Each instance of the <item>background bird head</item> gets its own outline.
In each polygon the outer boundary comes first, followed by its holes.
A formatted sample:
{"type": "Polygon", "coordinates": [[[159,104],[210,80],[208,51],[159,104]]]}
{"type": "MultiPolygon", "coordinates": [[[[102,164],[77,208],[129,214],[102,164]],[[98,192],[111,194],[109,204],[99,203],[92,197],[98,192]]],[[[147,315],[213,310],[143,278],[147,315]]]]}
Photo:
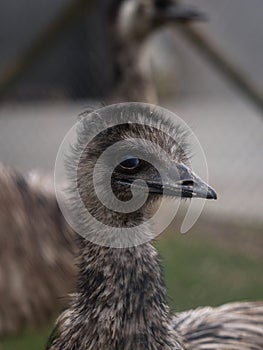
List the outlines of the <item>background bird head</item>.
{"type": "Polygon", "coordinates": [[[203,14],[194,7],[183,5],[175,0],[118,0],[113,2],[111,10],[111,17],[118,30],[119,35],[122,39],[136,41],[141,41],[147,37],[155,30],[169,23],[185,22],[187,21],[203,19],[203,14]]]}

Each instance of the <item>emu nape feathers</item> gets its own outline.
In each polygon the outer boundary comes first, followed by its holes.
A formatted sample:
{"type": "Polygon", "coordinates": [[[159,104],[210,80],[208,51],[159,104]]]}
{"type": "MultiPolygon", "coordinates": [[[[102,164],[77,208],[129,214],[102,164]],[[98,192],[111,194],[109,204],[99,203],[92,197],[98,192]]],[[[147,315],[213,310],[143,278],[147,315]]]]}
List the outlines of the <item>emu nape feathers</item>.
{"type": "MultiPolygon", "coordinates": [[[[189,167],[185,146],[184,133],[162,114],[150,106],[130,103],[106,107],[84,116],[80,122],[78,140],[73,153],[69,160],[72,164],[70,176],[76,171],[77,175],[78,189],[86,208],[100,221],[109,226],[109,230],[101,230],[90,217],[82,222],[87,234],[79,237],[79,270],[77,290],[67,310],[60,316],[48,342],[47,350],[180,350],[186,349],[259,350],[263,348],[263,303],[259,302],[229,304],[218,308],[205,307],[172,316],[166,301],[166,292],[157,253],[149,240],[139,245],[117,248],[109,246],[109,239],[105,237],[105,246],[93,242],[89,233],[91,231],[102,237],[118,228],[135,228],[135,232],[151,237],[152,231],[150,224],[145,224],[162,196],[178,197],[177,187],[181,185],[181,197],[195,197],[217,198],[215,192],[208,186],[205,192],[200,178],[196,177],[189,167]],[[131,189],[131,183],[141,178],[147,184],[149,192],[146,202],[135,212],[116,212],[100,203],[94,190],[93,171],[99,155],[111,146],[126,140],[128,147],[118,147],[127,154],[125,158],[121,153],[120,162],[111,175],[112,190],[119,199],[126,201],[131,189]],[[158,157],[161,167],[170,170],[162,183],[158,174],[150,163],[138,158],[137,151],[149,159],[158,157]],[[99,123],[107,128],[86,144],[87,136],[99,123]],[[119,124],[106,127],[110,120],[119,120],[119,124]],[[158,146],[165,150],[168,157],[162,158],[158,146]],[[81,156],[76,168],[76,157],[79,153],[81,156]],[[146,140],[157,146],[150,147],[146,140]],[[170,187],[166,195],[164,191],[165,187],[170,187]],[[127,115],[130,123],[125,122],[127,115]],[[145,125],[148,121],[152,126],[145,125]]],[[[112,159],[105,157],[102,174],[108,174],[112,159]]],[[[102,191],[108,191],[105,179],[101,176],[102,191]]],[[[72,196],[72,205],[76,205],[72,196]]],[[[113,156],[119,157],[116,151],[113,156]]],[[[82,218],[82,213],[76,217],[82,218]]]]}
{"type": "Polygon", "coordinates": [[[57,309],[61,307],[62,302],[61,298],[71,291],[74,284],[75,269],[74,264],[74,256],[75,244],[73,233],[67,224],[58,207],[52,188],[51,181],[45,177],[33,173],[26,177],[0,164],[0,336],[19,332],[22,328],[46,324],[57,309]]]}

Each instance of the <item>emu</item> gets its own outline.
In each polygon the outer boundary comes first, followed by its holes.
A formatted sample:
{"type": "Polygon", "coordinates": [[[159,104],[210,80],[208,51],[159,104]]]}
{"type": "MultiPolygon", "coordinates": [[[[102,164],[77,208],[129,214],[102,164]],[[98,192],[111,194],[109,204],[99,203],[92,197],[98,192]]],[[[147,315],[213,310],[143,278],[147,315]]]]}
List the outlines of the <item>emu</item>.
{"type": "MultiPolygon", "coordinates": [[[[76,217],[86,233],[78,238],[79,250],[77,290],[70,303],[68,309],[61,314],[48,342],[46,350],[89,350],[93,349],[104,350],[142,350],[225,349],[260,350],[263,346],[263,302],[235,303],[216,308],[206,307],[188,311],[172,316],[166,301],[166,292],[157,253],[151,243],[153,239],[152,230],[148,222],[163,196],[178,198],[198,197],[216,199],[216,192],[190,170],[184,131],[150,105],[135,103],[128,103],[103,108],[84,116],[80,122],[77,141],[73,148],[73,153],[67,161],[72,185],[77,182],[77,188],[85,207],[97,221],[83,215],[83,209],[77,204],[75,195],[71,194],[69,202],[73,206],[76,217]],[[113,145],[123,141],[127,142],[113,154],[119,160],[111,175],[111,183],[112,191],[118,199],[124,202],[132,198],[131,186],[140,193],[147,189],[148,195],[143,205],[134,212],[123,212],[110,209],[101,203],[94,188],[93,177],[94,166],[102,153],[113,145]],[[118,236],[121,240],[126,228],[134,228],[128,236],[132,240],[136,238],[149,238],[141,244],[131,245],[110,246],[111,237],[115,237],[116,228],[124,229],[118,236]],[[157,158],[166,174],[162,178],[156,167],[146,160],[157,158]],[[87,144],[91,130],[96,129],[97,122],[106,129],[99,133],[87,144]],[[96,222],[102,222],[108,229],[98,229],[96,222]],[[109,126],[109,120],[117,120],[118,124],[114,123],[109,126]],[[99,244],[95,243],[94,238],[101,240],[99,244]],[[166,158],[160,150],[165,150],[166,158]],[[145,155],[141,159],[138,154],[145,155]]],[[[106,177],[110,171],[113,158],[107,155],[101,165],[100,183],[102,193],[109,193],[106,177]]]]}
{"type": "Polygon", "coordinates": [[[0,335],[14,334],[25,327],[34,327],[38,325],[44,325],[54,312],[61,307],[60,299],[73,288],[76,271],[73,261],[75,248],[74,233],[65,220],[60,211],[53,190],[52,183],[49,178],[33,173],[26,176],[0,164],[0,304],[0,335]]]}

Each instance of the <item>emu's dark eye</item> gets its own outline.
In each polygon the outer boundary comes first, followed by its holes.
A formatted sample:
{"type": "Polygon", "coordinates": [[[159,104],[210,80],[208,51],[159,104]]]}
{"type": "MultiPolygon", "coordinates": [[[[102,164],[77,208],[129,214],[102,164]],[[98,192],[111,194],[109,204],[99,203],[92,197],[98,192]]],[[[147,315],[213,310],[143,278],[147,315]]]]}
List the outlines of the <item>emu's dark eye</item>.
{"type": "Polygon", "coordinates": [[[129,156],[131,157],[127,157],[124,161],[123,160],[120,164],[122,168],[128,169],[132,170],[138,167],[140,163],[140,159],[139,159],[135,157],[129,156]]]}

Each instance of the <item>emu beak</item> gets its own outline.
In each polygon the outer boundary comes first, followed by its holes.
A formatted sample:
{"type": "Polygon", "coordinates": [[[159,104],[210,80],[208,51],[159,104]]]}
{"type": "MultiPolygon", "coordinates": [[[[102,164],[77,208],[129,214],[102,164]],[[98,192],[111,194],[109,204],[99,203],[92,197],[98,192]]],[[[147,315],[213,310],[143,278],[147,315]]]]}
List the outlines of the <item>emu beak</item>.
{"type": "Polygon", "coordinates": [[[181,4],[176,1],[172,0],[155,0],[155,4],[156,12],[155,19],[157,23],[162,23],[171,21],[177,21],[182,22],[194,20],[205,20],[206,18],[205,14],[200,11],[194,7],[193,6],[185,5],[181,4]]]}
{"type": "MultiPolygon", "coordinates": [[[[144,184],[135,184],[135,190],[144,191],[147,187],[150,194],[157,195],[161,195],[174,197],[187,198],[194,198],[217,199],[217,195],[214,189],[208,185],[188,167],[181,163],[173,163],[164,175],[154,173],[143,176],[141,178],[137,178],[137,180],[142,180],[144,184]]],[[[131,176],[131,178],[121,179],[117,179],[116,183],[126,186],[128,190],[136,178],[131,176]]]]}
{"type": "Polygon", "coordinates": [[[168,195],[176,196],[180,195],[183,198],[191,198],[195,197],[196,198],[217,199],[217,195],[213,188],[208,185],[198,176],[190,169],[182,163],[174,164],[169,170],[167,176],[168,183],[163,185],[164,194],[165,192],[168,195]]]}
{"type": "Polygon", "coordinates": [[[179,164],[173,164],[167,173],[166,178],[162,180],[162,184],[154,182],[147,182],[149,189],[150,193],[160,194],[162,193],[168,196],[186,198],[196,198],[217,199],[217,195],[214,189],[208,185],[198,176],[190,169],[180,162],[179,164]]]}

